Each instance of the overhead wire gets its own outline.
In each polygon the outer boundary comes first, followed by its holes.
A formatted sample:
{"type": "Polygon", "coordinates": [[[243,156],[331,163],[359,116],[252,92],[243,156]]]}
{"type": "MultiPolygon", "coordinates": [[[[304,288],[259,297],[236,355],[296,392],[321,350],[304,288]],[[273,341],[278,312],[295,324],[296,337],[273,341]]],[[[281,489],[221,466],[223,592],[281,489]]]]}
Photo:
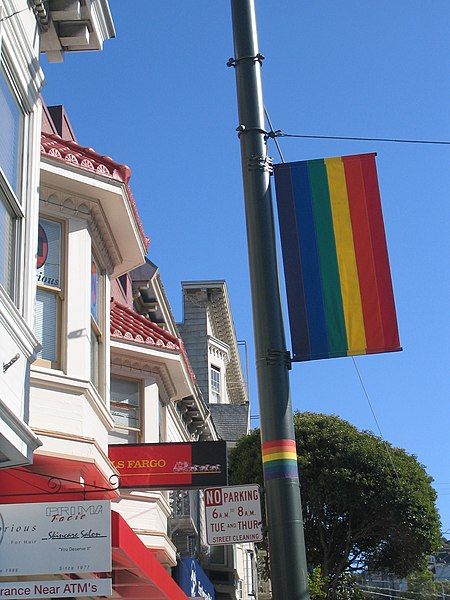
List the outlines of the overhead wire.
{"type": "MultiPolygon", "coordinates": [[[[419,591],[409,590],[401,590],[394,588],[377,586],[373,586],[366,583],[359,583],[358,586],[361,591],[367,593],[371,593],[379,595],[387,595],[382,593],[375,590],[380,590],[388,592],[413,594],[411,595],[423,597],[423,592],[419,591]]],[[[442,598],[442,596],[439,592],[435,593],[431,592],[427,592],[428,597],[433,597],[442,598]]],[[[397,596],[393,597],[388,595],[393,600],[403,597],[401,596],[397,596]]]]}
{"type": "Polygon", "coordinates": [[[18,10],[8,15],[3,16],[5,17],[0,18],[0,22],[3,22],[25,11],[27,11],[29,10],[28,6],[23,9],[19,10],[18,10]]]}
{"type": "Polygon", "coordinates": [[[368,137],[356,136],[319,135],[311,134],[292,134],[284,133],[282,130],[274,131],[276,137],[298,138],[315,139],[338,140],[361,141],[384,142],[396,143],[417,144],[442,145],[450,145],[450,141],[444,140],[427,140],[413,139],[391,138],[368,137]]]}

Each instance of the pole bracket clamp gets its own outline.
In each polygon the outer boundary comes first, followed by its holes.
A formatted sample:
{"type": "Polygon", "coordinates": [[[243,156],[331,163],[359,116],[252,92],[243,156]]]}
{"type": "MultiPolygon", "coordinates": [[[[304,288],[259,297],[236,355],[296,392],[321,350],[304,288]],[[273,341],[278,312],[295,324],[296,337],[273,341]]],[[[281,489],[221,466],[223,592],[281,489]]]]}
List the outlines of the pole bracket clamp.
{"type": "Polygon", "coordinates": [[[273,171],[273,162],[272,158],[266,155],[251,155],[248,160],[247,167],[249,171],[260,171],[267,172],[272,175],[273,171]]]}
{"type": "Polygon", "coordinates": [[[235,57],[230,57],[226,63],[227,67],[236,67],[236,66],[240,61],[247,60],[251,60],[257,62],[261,65],[263,64],[261,63],[265,60],[265,56],[261,53],[259,53],[255,55],[244,56],[237,59],[233,58],[235,57]]]}
{"type": "Polygon", "coordinates": [[[238,133],[238,138],[240,138],[242,134],[253,132],[256,132],[264,135],[265,139],[267,139],[268,135],[269,135],[267,131],[261,128],[255,127],[248,127],[242,124],[241,124],[235,129],[238,133]]]}
{"type": "Polygon", "coordinates": [[[280,350],[268,349],[266,356],[266,365],[280,365],[285,366],[288,370],[292,370],[292,362],[290,352],[286,350],[280,350]]]}

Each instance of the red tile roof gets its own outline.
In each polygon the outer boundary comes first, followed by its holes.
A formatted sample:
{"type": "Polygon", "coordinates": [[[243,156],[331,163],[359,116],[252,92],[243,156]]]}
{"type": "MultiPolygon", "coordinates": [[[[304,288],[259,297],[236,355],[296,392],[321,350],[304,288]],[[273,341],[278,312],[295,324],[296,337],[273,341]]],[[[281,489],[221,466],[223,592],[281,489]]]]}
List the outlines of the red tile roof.
{"type": "Polygon", "coordinates": [[[129,308],[113,300],[111,303],[110,316],[110,331],[113,338],[137,342],[145,345],[158,347],[177,352],[182,355],[187,369],[192,381],[195,381],[195,376],[187,356],[182,340],[166,331],[143,316],[136,313],[129,308]]]}
{"type": "Polygon", "coordinates": [[[123,182],[126,186],[135,217],[138,225],[141,237],[147,250],[149,245],[149,238],[145,235],[141,219],[137,209],[136,203],[130,187],[129,182],[131,175],[131,170],[128,166],[115,162],[112,158],[98,154],[91,148],[82,146],[71,140],[65,140],[58,135],[53,133],[41,132],[41,155],[74,165],[84,170],[97,173],[104,176],[123,182]]]}

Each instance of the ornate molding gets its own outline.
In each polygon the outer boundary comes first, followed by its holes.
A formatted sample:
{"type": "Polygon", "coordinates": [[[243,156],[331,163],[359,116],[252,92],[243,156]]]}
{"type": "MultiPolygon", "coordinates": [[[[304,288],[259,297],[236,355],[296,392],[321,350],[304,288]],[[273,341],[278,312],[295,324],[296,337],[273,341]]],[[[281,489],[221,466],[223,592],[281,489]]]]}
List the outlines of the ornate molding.
{"type": "Polygon", "coordinates": [[[160,365],[150,364],[152,359],[139,358],[122,355],[116,348],[111,347],[111,367],[115,367],[123,371],[123,375],[142,376],[146,377],[150,376],[154,377],[160,389],[160,396],[166,405],[176,396],[176,389],[171,380],[169,372],[165,365],[160,365]]]}
{"type": "Polygon", "coordinates": [[[101,254],[102,262],[104,267],[108,273],[112,272],[115,264],[118,264],[121,260],[114,243],[111,232],[106,224],[106,218],[96,200],[87,198],[83,196],[68,195],[61,190],[57,190],[43,186],[42,185],[40,197],[40,207],[49,214],[56,217],[63,215],[67,218],[74,217],[85,219],[90,234],[96,247],[101,254]]]}

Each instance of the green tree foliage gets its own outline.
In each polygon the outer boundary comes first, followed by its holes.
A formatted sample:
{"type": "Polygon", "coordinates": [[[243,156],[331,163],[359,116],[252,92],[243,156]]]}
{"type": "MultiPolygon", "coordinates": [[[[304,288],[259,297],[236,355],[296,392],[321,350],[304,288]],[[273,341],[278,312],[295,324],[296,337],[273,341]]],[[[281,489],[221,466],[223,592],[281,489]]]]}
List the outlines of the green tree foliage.
{"type": "Polygon", "coordinates": [[[443,582],[434,580],[432,573],[425,566],[420,570],[416,571],[407,577],[407,591],[401,593],[405,598],[409,598],[413,600],[450,600],[450,582],[444,580],[443,582]]]}
{"type": "MultiPolygon", "coordinates": [[[[348,573],[343,573],[336,583],[334,591],[334,597],[338,600],[366,600],[365,596],[361,589],[358,586],[352,575],[348,573]]],[[[329,596],[328,582],[323,575],[320,567],[316,567],[308,573],[308,581],[310,596],[310,600],[326,600],[329,596]]]]}
{"type": "MultiPolygon", "coordinates": [[[[433,553],[439,545],[440,520],[435,505],[436,494],[431,485],[431,479],[416,458],[403,450],[392,446],[371,433],[357,430],[353,425],[335,416],[309,413],[296,413],[294,417],[308,564],[310,568],[320,567],[324,578],[329,582],[329,597],[337,597],[336,592],[342,573],[363,570],[387,570],[401,577],[405,576],[420,568],[424,556],[433,553]]],[[[230,479],[232,484],[256,483],[263,485],[259,430],[254,430],[250,435],[241,439],[230,455],[230,479]]]]}

